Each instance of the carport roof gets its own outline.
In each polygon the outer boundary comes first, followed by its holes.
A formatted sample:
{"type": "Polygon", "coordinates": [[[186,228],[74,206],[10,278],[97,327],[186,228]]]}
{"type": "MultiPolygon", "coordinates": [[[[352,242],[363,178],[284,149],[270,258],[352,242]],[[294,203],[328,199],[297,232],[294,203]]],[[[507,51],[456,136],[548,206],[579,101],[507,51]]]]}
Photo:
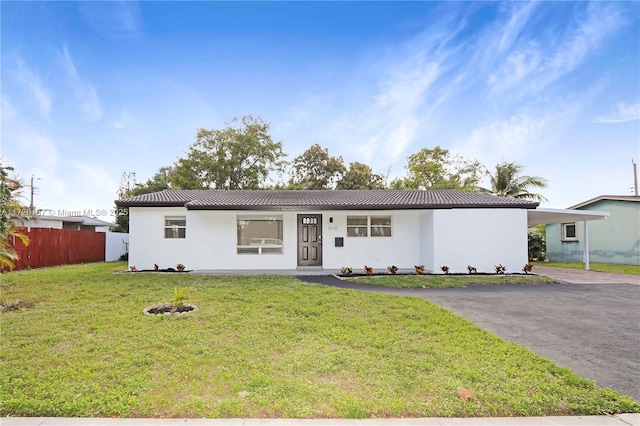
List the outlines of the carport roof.
{"type": "Polygon", "coordinates": [[[609,212],[592,211],[568,209],[558,209],[539,208],[535,209],[529,209],[527,212],[528,226],[543,224],[559,223],[585,221],[598,220],[605,219],[610,216],[609,212]]]}

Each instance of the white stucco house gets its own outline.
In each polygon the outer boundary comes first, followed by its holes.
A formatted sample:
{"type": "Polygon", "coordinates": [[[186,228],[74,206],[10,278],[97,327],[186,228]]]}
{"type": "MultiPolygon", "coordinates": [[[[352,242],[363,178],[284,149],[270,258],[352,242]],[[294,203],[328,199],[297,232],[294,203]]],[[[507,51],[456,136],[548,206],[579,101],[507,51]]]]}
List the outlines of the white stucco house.
{"type": "Polygon", "coordinates": [[[247,190],[165,190],[115,201],[119,207],[128,207],[130,216],[129,265],[142,269],[150,269],[157,263],[161,268],[174,267],[180,262],[191,270],[231,270],[320,269],[334,273],[345,265],[360,271],[365,264],[384,271],[389,264],[408,269],[423,263],[427,271],[439,272],[442,265],[449,266],[451,272],[467,272],[466,265],[472,265],[480,272],[493,272],[496,264],[507,265],[507,272],[519,272],[527,262],[527,235],[528,213],[536,209],[538,202],[451,190],[332,190],[325,191],[247,190]]]}

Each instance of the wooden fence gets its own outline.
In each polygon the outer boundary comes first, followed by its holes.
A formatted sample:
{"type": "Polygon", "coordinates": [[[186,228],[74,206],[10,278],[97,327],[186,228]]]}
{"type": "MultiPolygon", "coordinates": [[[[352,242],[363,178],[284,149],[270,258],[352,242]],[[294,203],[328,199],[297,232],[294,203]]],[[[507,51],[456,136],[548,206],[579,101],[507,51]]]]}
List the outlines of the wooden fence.
{"type": "Polygon", "coordinates": [[[30,241],[26,247],[19,238],[14,239],[15,248],[20,258],[15,262],[14,270],[19,270],[27,268],[37,268],[61,265],[101,261],[105,261],[105,233],[101,232],[43,228],[20,228],[20,231],[28,237],[30,241]]]}

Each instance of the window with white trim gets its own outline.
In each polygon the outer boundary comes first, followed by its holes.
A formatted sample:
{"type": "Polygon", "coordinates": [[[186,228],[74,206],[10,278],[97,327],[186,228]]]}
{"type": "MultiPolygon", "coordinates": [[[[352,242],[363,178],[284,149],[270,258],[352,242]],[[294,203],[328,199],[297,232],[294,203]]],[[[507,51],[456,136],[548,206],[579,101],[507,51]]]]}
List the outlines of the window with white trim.
{"type": "Polygon", "coordinates": [[[179,238],[183,239],[186,238],[186,216],[165,216],[165,228],[164,234],[165,238],[179,238]]]}
{"type": "Polygon", "coordinates": [[[567,241],[577,240],[577,232],[576,225],[575,221],[570,223],[562,223],[561,226],[561,236],[562,240],[567,241]]]}
{"type": "Polygon", "coordinates": [[[237,218],[237,254],[243,254],[263,255],[272,254],[283,254],[283,219],[282,215],[239,215],[237,218]]]}
{"type": "Polygon", "coordinates": [[[392,222],[391,215],[355,215],[353,216],[347,216],[347,237],[392,237],[392,222]]]}

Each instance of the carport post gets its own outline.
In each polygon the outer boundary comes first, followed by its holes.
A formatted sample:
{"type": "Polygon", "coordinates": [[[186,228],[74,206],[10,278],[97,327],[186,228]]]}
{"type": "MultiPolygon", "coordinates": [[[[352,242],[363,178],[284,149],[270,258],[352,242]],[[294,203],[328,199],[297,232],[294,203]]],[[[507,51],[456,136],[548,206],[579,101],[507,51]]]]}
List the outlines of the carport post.
{"type": "Polygon", "coordinates": [[[587,220],[583,221],[584,238],[583,259],[585,267],[585,270],[590,270],[589,248],[588,229],[588,222],[587,220]]]}

